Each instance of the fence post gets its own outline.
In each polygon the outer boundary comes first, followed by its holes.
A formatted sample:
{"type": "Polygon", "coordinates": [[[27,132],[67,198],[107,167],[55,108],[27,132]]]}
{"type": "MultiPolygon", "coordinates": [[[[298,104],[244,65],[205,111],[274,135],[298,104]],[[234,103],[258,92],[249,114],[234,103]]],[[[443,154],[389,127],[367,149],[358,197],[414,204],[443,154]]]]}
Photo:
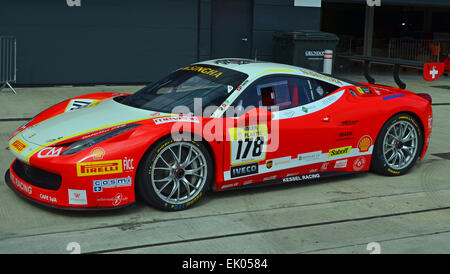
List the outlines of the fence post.
{"type": "Polygon", "coordinates": [[[331,50],[325,50],[324,53],[323,71],[323,73],[327,74],[331,74],[332,73],[333,57],[333,51],[331,50]]]}
{"type": "Polygon", "coordinates": [[[0,37],[0,92],[6,85],[16,94],[17,94],[15,90],[10,84],[16,82],[16,71],[17,65],[16,63],[17,59],[16,55],[17,55],[16,41],[14,37],[0,37]]]}

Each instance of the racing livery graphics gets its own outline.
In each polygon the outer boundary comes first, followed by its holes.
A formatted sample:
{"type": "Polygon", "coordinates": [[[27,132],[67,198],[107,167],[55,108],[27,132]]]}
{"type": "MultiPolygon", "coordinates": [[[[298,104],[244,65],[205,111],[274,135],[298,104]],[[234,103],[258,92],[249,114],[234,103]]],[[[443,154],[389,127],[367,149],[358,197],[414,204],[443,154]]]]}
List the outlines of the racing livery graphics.
{"type": "Polygon", "coordinates": [[[353,83],[306,69],[286,65],[242,59],[220,59],[196,63],[182,68],[133,94],[121,93],[95,93],[72,98],[48,108],[20,127],[9,137],[9,151],[16,157],[5,175],[6,184],[19,195],[40,204],[63,209],[110,209],[134,204],[138,195],[151,206],[167,211],[187,209],[205,197],[208,191],[219,191],[270,183],[313,182],[326,177],[354,172],[372,171],[385,176],[396,176],[405,174],[425,155],[430,138],[433,117],[429,97],[397,88],[363,83],[353,83]]]}

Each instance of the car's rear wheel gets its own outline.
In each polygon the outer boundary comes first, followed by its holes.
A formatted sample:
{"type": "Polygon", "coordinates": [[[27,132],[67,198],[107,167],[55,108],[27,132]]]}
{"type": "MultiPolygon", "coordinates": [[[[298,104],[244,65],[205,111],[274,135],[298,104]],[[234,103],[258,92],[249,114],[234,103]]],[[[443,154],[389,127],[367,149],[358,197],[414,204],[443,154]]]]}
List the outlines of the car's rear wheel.
{"type": "Polygon", "coordinates": [[[138,180],[138,189],[143,199],[151,205],[164,210],[180,210],[188,208],[198,201],[205,194],[212,182],[213,178],[213,162],[209,152],[203,143],[192,141],[176,141],[169,137],[158,142],[146,155],[142,166],[139,171],[138,180]]]}
{"type": "Polygon", "coordinates": [[[408,114],[401,113],[394,116],[387,121],[381,130],[379,135],[375,143],[374,152],[372,157],[371,168],[374,171],[381,174],[394,176],[405,174],[413,166],[420,155],[423,147],[423,136],[422,131],[416,118],[408,114]]]}

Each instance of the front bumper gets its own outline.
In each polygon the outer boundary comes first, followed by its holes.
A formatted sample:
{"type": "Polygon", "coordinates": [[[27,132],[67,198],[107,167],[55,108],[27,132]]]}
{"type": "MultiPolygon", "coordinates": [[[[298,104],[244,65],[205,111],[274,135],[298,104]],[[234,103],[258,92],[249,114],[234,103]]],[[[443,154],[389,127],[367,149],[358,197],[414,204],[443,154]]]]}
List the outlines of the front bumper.
{"type": "Polygon", "coordinates": [[[72,190],[71,186],[65,183],[61,176],[32,167],[33,171],[25,173],[22,169],[23,163],[16,159],[11,165],[5,174],[5,184],[9,187],[17,194],[22,197],[35,203],[49,207],[68,210],[105,210],[121,208],[134,204],[134,196],[129,201],[127,193],[124,195],[122,190],[114,192],[98,193],[92,192],[92,187],[86,187],[83,190],[78,183],[72,190]]]}

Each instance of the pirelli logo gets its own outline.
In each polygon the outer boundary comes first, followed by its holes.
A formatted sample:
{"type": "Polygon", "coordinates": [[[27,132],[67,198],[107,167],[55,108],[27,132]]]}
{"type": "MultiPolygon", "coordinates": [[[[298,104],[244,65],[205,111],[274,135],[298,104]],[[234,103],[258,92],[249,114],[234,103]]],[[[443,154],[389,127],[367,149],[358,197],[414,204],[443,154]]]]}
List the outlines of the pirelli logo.
{"type": "Polygon", "coordinates": [[[15,151],[20,154],[22,151],[28,147],[28,145],[24,143],[24,142],[19,139],[18,139],[11,144],[11,148],[15,151]]]}
{"type": "Polygon", "coordinates": [[[351,150],[352,146],[346,146],[348,147],[344,147],[331,149],[329,151],[328,157],[340,156],[341,155],[349,154],[351,150]]]}
{"type": "Polygon", "coordinates": [[[110,161],[89,162],[83,163],[77,163],[77,175],[80,176],[85,176],[102,175],[109,174],[122,173],[123,171],[122,164],[122,160],[112,160],[110,161]]]}

